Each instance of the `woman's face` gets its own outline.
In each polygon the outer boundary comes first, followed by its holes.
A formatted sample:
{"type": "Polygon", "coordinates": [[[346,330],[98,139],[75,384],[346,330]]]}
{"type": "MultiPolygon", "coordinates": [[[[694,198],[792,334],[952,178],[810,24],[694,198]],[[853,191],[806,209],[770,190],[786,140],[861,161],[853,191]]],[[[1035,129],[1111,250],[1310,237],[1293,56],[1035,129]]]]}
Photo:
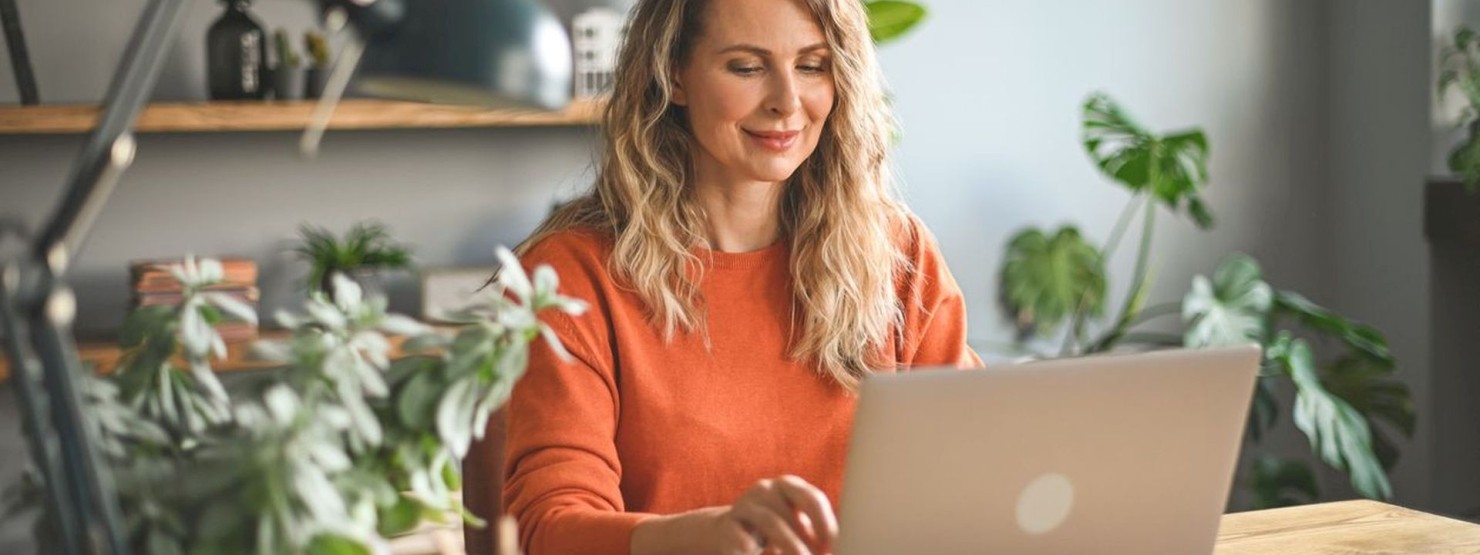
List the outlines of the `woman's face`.
{"type": "Polygon", "coordinates": [[[830,54],[823,32],[801,0],[710,0],[703,16],[703,30],[686,63],[678,70],[673,103],[686,107],[689,123],[700,147],[694,156],[697,173],[729,182],[746,181],[780,182],[788,178],[814,150],[834,102],[834,86],[830,54]]]}

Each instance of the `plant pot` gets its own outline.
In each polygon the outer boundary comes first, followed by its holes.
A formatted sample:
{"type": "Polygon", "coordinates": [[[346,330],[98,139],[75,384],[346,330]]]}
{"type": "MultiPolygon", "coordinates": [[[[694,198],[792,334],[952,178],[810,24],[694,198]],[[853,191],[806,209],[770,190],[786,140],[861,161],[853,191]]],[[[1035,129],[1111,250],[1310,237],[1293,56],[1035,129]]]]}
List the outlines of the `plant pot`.
{"type": "Polygon", "coordinates": [[[304,90],[304,73],[300,68],[291,66],[279,66],[273,70],[273,83],[274,97],[279,100],[298,100],[304,98],[300,95],[304,90]]]}
{"type": "Polygon", "coordinates": [[[303,97],[309,99],[317,99],[321,97],[327,83],[330,74],[329,67],[315,66],[308,68],[303,90],[304,94],[303,97]]]}
{"type": "MultiPolygon", "coordinates": [[[[358,267],[338,271],[361,287],[363,297],[382,296],[386,295],[384,284],[382,278],[376,268],[368,267],[358,267]]],[[[332,276],[334,272],[326,273],[320,285],[320,290],[324,292],[330,299],[334,298],[335,291],[332,276]]]]}

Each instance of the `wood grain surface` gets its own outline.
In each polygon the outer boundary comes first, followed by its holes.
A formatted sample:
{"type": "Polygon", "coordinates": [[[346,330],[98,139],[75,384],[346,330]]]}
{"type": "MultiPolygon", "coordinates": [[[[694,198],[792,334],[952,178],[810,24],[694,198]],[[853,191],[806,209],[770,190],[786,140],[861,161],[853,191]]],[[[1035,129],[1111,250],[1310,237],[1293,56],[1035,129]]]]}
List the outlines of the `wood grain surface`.
{"type": "Polygon", "coordinates": [[[1369,500],[1355,500],[1224,515],[1222,520],[1215,550],[1216,555],[1309,554],[1480,554],[1480,525],[1465,522],[1369,500]]]}
{"type": "MultiPolygon", "coordinates": [[[[576,101],[560,112],[500,110],[369,99],[344,99],[336,109],[328,129],[577,126],[598,124],[602,105],[599,101],[576,101]]],[[[139,117],[136,132],[207,132],[303,130],[316,103],[312,101],[232,101],[193,103],[158,103],[149,105],[139,117]]],[[[42,105],[38,106],[0,106],[0,134],[59,134],[88,132],[95,123],[100,110],[91,105],[42,105]]]]}

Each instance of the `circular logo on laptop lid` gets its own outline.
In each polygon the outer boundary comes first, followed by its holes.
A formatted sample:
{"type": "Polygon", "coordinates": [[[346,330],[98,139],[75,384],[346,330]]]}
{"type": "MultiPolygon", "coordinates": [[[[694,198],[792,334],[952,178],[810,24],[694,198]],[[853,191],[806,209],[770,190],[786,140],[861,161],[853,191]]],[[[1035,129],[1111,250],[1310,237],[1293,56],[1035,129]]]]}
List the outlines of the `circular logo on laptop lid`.
{"type": "Polygon", "coordinates": [[[1067,477],[1056,473],[1046,473],[1032,480],[1022,491],[1017,499],[1016,514],[1019,528],[1029,534],[1036,535],[1046,533],[1060,526],[1071,512],[1074,498],[1073,486],[1067,477]]]}

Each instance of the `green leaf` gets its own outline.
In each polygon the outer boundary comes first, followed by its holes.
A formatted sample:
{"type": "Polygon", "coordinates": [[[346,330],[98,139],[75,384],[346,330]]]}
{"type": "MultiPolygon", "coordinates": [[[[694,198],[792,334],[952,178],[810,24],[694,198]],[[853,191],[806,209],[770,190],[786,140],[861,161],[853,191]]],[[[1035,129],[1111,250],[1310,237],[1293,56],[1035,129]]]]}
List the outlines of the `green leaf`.
{"type": "Polygon", "coordinates": [[[387,228],[381,222],[358,222],[340,239],[327,229],[306,224],[299,227],[302,243],[293,250],[313,265],[307,284],[309,292],[319,291],[327,275],[360,267],[405,268],[412,265],[410,249],[393,241],[387,228]]]}
{"type": "Polygon", "coordinates": [[[1351,321],[1325,308],[1315,304],[1300,294],[1288,291],[1276,291],[1274,305],[1276,313],[1294,317],[1304,326],[1335,337],[1345,343],[1349,348],[1374,361],[1390,366],[1394,363],[1385,337],[1375,328],[1351,321]]]}
{"type": "Polygon", "coordinates": [[[1323,384],[1330,393],[1347,402],[1365,418],[1373,434],[1373,447],[1384,469],[1391,470],[1396,464],[1399,452],[1396,442],[1387,436],[1380,427],[1373,425],[1377,421],[1385,422],[1410,439],[1415,431],[1416,419],[1412,398],[1408,386],[1392,377],[1394,369],[1392,364],[1349,354],[1332,365],[1322,377],[1323,384]]]}
{"type": "Polygon", "coordinates": [[[1364,416],[1345,401],[1331,394],[1321,383],[1310,348],[1304,340],[1294,338],[1287,332],[1281,332],[1280,336],[1268,347],[1267,358],[1278,363],[1291,377],[1297,388],[1297,398],[1293,418],[1297,427],[1309,438],[1311,446],[1324,462],[1337,469],[1348,473],[1354,490],[1367,497],[1377,499],[1391,498],[1391,486],[1373,449],[1371,431],[1364,416]]]}
{"type": "Polygon", "coordinates": [[[1028,229],[1020,232],[1010,241],[1002,267],[999,288],[999,298],[1009,313],[1014,315],[1020,330],[1027,334],[1050,332],[1077,310],[1083,309],[1087,314],[1098,315],[1104,311],[1106,288],[1104,261],[1098,248],[1084,240],[1075,226],[1063,226],[1051,236],[1037,229],[1028,229]]]}
{"type": "Polygon", "coordinates": [[[393,537],[410,531],[419,523],[422,510],[421,504],[412,498],[401,494],[393,505],[381,508],[378,517],[377,532],[384,537],[393,537]]]}
{"type": "Polygon", "coordinates": [[[1183,319],[1189,324],[1185,334],[1185,345],[1195,348],[1243,344],[1262,341],[1266,333],[1266,324],[1273,300],[1272,290],[1261,278],[1261,271],[1256,261],[1244,255],[1233,255],[1219,267],[1212,281],[1203,276],[1196,276],[1191,290],[1183,300],[1183,319]]]}
{"type": "Polygon", "coordinates": [[[1480,181],[1480,138],[1472,134],[1468,136],[1452,151],[1448,158],[1448,167],[1462,177],[1467,191],[1475,192],[1480,181]]]}
{"type": "Polygon", "coordinates": [[[1105,175],[1124,185],[1134,193],[1147,191],[1174,212],[1185,210],[1199,228],[1206,229],[1213,225],[1213,217],[1199,197],[1200,190],[1207,185],[1209,148],[1205,133],[1198,128],[1161,135],[1153,134],[1135,122],[1107,95],[1100,93],[1088,98],[1083,107],[1082,133],[1084,149],[1105,175]]]}
{"type": "Polygon", "coordinates": [[[1264,509],[1298,505],[1312,502],[1319,497],[1319,489],[1312,470],[1306,462],[1292,459],[1283,459],[1269,455],[1264,455],[1256,459],[1252,468],[1251,488],[1254,494],[1254,509],[1264,509]]]}
{"type": "Polygon", "coordinates": [[[356,541],[342,536],[330,534],[315,535],[307,547],[307,553],[311,555],[370,555],[371,551],[368,547],[356,541]]]}
{"type": "Polygon", "coordinates": [[[875,43],[880,44],[892,41],[902,36],[922,21],[926,14],[926,8],[914,2],[895,0],[875,0],[864,3],[867,11],[869,31],[875,43]]]}
{"type": "Polygon", "coordinates": [[[404,387],[400,390],[396,401],[397,413],[401,421],[409,428],[415,430],[428,430],[432,424],[442,386],[433,372],[421,372],[410,378],[404,387]]]}

